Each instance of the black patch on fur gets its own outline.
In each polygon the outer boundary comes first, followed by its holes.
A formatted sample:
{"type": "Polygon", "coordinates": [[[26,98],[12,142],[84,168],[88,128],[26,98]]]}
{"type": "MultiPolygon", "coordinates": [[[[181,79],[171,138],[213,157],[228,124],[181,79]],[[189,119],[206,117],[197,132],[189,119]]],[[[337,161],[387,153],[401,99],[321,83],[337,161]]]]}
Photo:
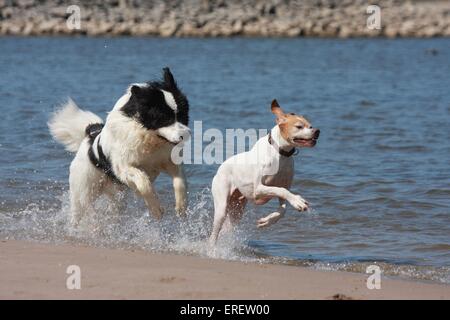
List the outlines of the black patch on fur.
{"type": "Polygon", "coordinates": [[[189,103],[186,97],[178,87],[176,82],[169,68],[163,68],[163,79],[160,81],[147,82],[147,87],[131,86],[131,96],[129,100],[121,109],[124,114],[130,118],[134,118],[146,128],[153,130],[171,125],[177,121],[187,126],[188,120],[189,103]],[[166,104],[163,92],[161,90],[169,91],[172,94],[177,105],[177,113],[171,107],[166,104]]]}
{"type": "Polygon", "coordinates": [[[100,133],[104,126],[104,124],[102,123],[96,123],[94,124],[90,124],[86,127],[85,132],[86,136],[90,137],[89,138],[90,144],[92,144],[93,143],[95,139],[100,133]]]}
{"type": "Polygon", "coordinates": [[[117,177],[114,173],[112,167],[111,163],[104,153],[101,146],[100,141],[100,136],[97,145],[97,151],[99,158],[96,157],[93,148],[93,144],[95,139],[101,132],[105,124],[97,123],[95,124],[91,124],[86,127],[85,132],[89,139],[90,146],[88,151],[88,155],[91,162],[95,167],[101,170],[115,183],[122,184],[122,183],[117,177]]]}

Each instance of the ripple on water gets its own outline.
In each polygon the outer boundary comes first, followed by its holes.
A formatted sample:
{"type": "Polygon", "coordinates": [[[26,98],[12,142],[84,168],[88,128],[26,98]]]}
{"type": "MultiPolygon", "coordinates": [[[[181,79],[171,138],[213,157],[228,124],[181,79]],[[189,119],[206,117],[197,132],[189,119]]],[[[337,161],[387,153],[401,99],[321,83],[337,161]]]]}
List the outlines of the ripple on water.
{"type": "Polygon", "coordinates": [[[420,246],[413,249],[413,251],[424,252],[433,252],[441,251],[446,253],[450,253],[450,243],[440,243],[438,244],[433,244],[420,246]]]}
{"type": "Polygon", "coordinates": [[[308,179],[294,179],[294,185],[297,184],[304,188],[309,187],[313,188],[330,189],[337,188],[337,186],[333,184],[321,181],[308,179]]]}
{"type": "Polygon", "coordinates": [[[417,218],[418,216],[417,212],[410,210],[402,210],[397,213],[396,214],[401,218],[407,218],[405,219],[413,218],[417,218]]]}
{"type": "Polygon", "coordinates": [[[449,197],[450,199],[450,189],[431,189],[427,191],[426,190],[426,195],[432,197],[449,197]]]}
{"type": "Polygon", "coordinates": [[[396,144],[390,145],[392,144],[375,144],[375,148],[378,150],[383,151],[388,151],[401,152],[414,153],[425,152],[429,150],[429,148],[425,146],[420,145],[404,146],[396,144]]]}
{"type": "MultiPolygon", "coordinates": [[[[0,236],[52,242],[86,243],[90,245],[174,252],[203,256],[212,220],[213,202],[208,192],[201,191],[210,184],[218,166],[205,164],[185,166],[190,189],[187,227],[178,221],[170,208],[160,224],[147,216],[142,200],[130,195],[127,212],[116,220],[100,213],[97,221],[87,220],[94,230],[76,232],[67,226],[67,174],[72,157],[51,139],[46,124],[49,115],[67,94],[72,96],[89,110],[104,116],[128,83],[149,79],[149,70],[143,67],[151,56],[156,59],[150,74],[160,74],[159,65],[169,62],[192,102],[191,120],[203,120],[203,129],[216,128],[223,132],[228,128],[269,128],[275,123],[268,107],[275,94],[286,110],[302,113],[323,131],[318,144],[314,149],[302,150],[302,156],[295,158],[297,172],[292,190],[311,202],[314,210],[299,214],[289,207],[285,217],[274,226],[264,230],[256,230],[255,221],[277,207],[276,200],[256,210],[250,205],[235,235],[225,237],[220,241],[217,256],[227,259],[266,261],[306,264],[320,262],[338,268],[364,272],[365,263],[383,262],[387,273],[445,280],[450,260],[447,245],[450,232],[450,189],[448,176],[450,153],[449,106],[450,92],[441,79],[447,79],[450,69],[448,48],[450,39],[379,40],[292,39],[288,41],[251,39],[185,39],[89,38],[18,38],[3,38],[0,53],[0,104],[19,111],[4,113],[0,142],[0,236]],[[374,67],[395,69],[386,82],[386,72],[375,72],[358,58],[361,46],[370,49],[366,52],[374,67]],[[439,49],[441,59],[423,60],[423,48],[431,45],[439,49]],[[123,49],[134,44],[140,47],[130,59],[124,59],[123,49]],[[71,63],[61,63],[57,73],[53,68],[55,60],[61,57],[61,49],[65,52],[64,60],[71,63]],[[22,82],[26,77],[28,86],[35,88],[32,99],[22,82]],[[349,57],[343,66],[342,59],[333,59],[337,52],[349,57]],[[21,63],[10,63],[10,57],[16,57],[19,49],[21,63]],[[96,57],[98,72],[92,72],[92,57],[96,57]],[[313,50],[298,59],[305,46],[313,50]],[[402,64],[406,52],[411,63],[402,64]],[[199,59],[199,48],[208,53],[199,59]],[[430,102],[430,93],[439,98],[430,102]],[[255,55],[255,45],[263,54],[255,55]],[[316,61],[327,61],[326,67],[316,61]],[[406,264],[429,266],[420,268],[406,264]],[[40,85],[44,76],[47,85],[40,85]],[[380,66],[379,55],[384,57],[380,66]],[[97,86],[107,82],[111,85],[97,86]]],[[[165,207],[172,208],[173,194],[170,179],[155,181],[165,207]]],[[[108,207],[100,201],[100,207],[108,207]]]]}
{"type": "Polygon", "coordinates": [[[365,262],[357,263],[353,262],[335,263],[317,262],[312,264],[312,267],[321,270],[340,271],[344,271],[360,273],[366,273],[366,269],[371,265],[376,265],[380,267],[383,275],[388,276],[395,276],[408,279],[412,278],[419,280],[433,281],[447,284],[450,283],[450,267],[441,267],[431,268],[419,266],[407,265],[401,265],[391,264],[384,262],[372,261],[374,262],[365,262]]]}

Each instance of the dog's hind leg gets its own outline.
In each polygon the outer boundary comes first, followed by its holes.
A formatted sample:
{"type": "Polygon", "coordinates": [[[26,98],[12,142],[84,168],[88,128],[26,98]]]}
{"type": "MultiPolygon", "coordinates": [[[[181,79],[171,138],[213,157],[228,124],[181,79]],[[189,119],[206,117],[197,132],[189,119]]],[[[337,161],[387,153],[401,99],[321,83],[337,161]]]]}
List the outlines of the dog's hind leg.
{"type": "Polygon", "coordinates": [[[226,218],[228,201],[230,190],[229,186],[227,182],[223,177],[219,177],[216,175],[213,180],[211,189],[214,201],[214,219],[212,232],[209,241],[210,246],[214,246],[217,241],[220,232],[223,224],[226,218]]]}
{"type": "Polygon", "coordinates": [[[71,180],[70,188],[70,192],[71,212],[70,222],[71,226],[75,228],[78,227],[82,217],[93,214],[95,211],[93,204],[95,200],[98,196],[98,188],[95,186],[88,187],[87,189],[83,189],[79,188],[79,185],[75,185],[71,180]]]}
{"type": "Polygon", "coordinates": [[[231,231],[240,221],[242,217],[247,201],[247,199],[242,195],[238,189],[235,189],[230,196],[228,201],[226,219],[221,233],[225,233],[231,231]]]}
{"type": "Polygon", "coordinates": [[[79,224],[81,219],[82,213],[84,211],[85,211],[82,205],[82,203],[78,196],[71,193],[70,200],[70,225],[74,228],[78,227],[79,224]]]}
{"type": "Polygon", "coordinates": [[[265,217],[258,220],[257,222],[257,226],[258,228],[262,228],[267,227],[277,222],[279,219],[283,217],[286,211],[286,201],[283,199],[279,198],[279,206],[278,210],[272,213],[265,217]]]}
{"type": "Polygon", "coordinates": [[[69,181],[70,189],[71,215],[71,224],[73,227],[77,227],[82,217],[94,212],[93,205],[94,200],[98,197],[99,192],[102,187],[102,182],[100,181],[102,177],[102,173],[92,165],[89,162],[87,158],[87,151],[85,154],[82,149],[86,147],[83,143],[79,151],[71,164],[70,169],[69,181]]]}

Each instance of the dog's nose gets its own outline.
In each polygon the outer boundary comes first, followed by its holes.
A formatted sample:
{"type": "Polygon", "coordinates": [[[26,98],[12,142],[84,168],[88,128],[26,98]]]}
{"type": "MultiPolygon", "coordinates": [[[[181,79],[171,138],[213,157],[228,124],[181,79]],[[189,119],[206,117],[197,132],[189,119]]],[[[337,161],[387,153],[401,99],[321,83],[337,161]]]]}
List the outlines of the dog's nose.
{"type": "Polygon", "coordinates": [[[314,129],[314,134],[313,132],[314,139],[318,139],[320,134],[320,129],[314,129]]]}
{"type": "Polygon", "coordinates": [[[181,141],[185,141],[189,139],[191,135],[191,131],[189,130],[187,130],[187,131],[179,135],[181,136],[179,137],[180,143],[181,141]]]}

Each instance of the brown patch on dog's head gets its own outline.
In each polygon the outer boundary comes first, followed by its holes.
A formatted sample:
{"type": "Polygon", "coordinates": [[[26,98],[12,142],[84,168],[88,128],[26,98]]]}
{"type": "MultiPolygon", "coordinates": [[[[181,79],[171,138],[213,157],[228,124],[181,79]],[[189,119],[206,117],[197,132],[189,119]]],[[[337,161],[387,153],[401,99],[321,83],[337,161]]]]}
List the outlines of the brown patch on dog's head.
{"type": "Polygon", "coordinates": [[[285,113],[279,105],[276,99],[274,99],[271,105],[271,109],[272,113],[276,115],[276,122],[280,129],[281,136],[290,144],[295,147],[313,147],[316,143],[320,133],[320,129],[313,128],[308,120],[302,116],[294,113],[285,113]]]}

